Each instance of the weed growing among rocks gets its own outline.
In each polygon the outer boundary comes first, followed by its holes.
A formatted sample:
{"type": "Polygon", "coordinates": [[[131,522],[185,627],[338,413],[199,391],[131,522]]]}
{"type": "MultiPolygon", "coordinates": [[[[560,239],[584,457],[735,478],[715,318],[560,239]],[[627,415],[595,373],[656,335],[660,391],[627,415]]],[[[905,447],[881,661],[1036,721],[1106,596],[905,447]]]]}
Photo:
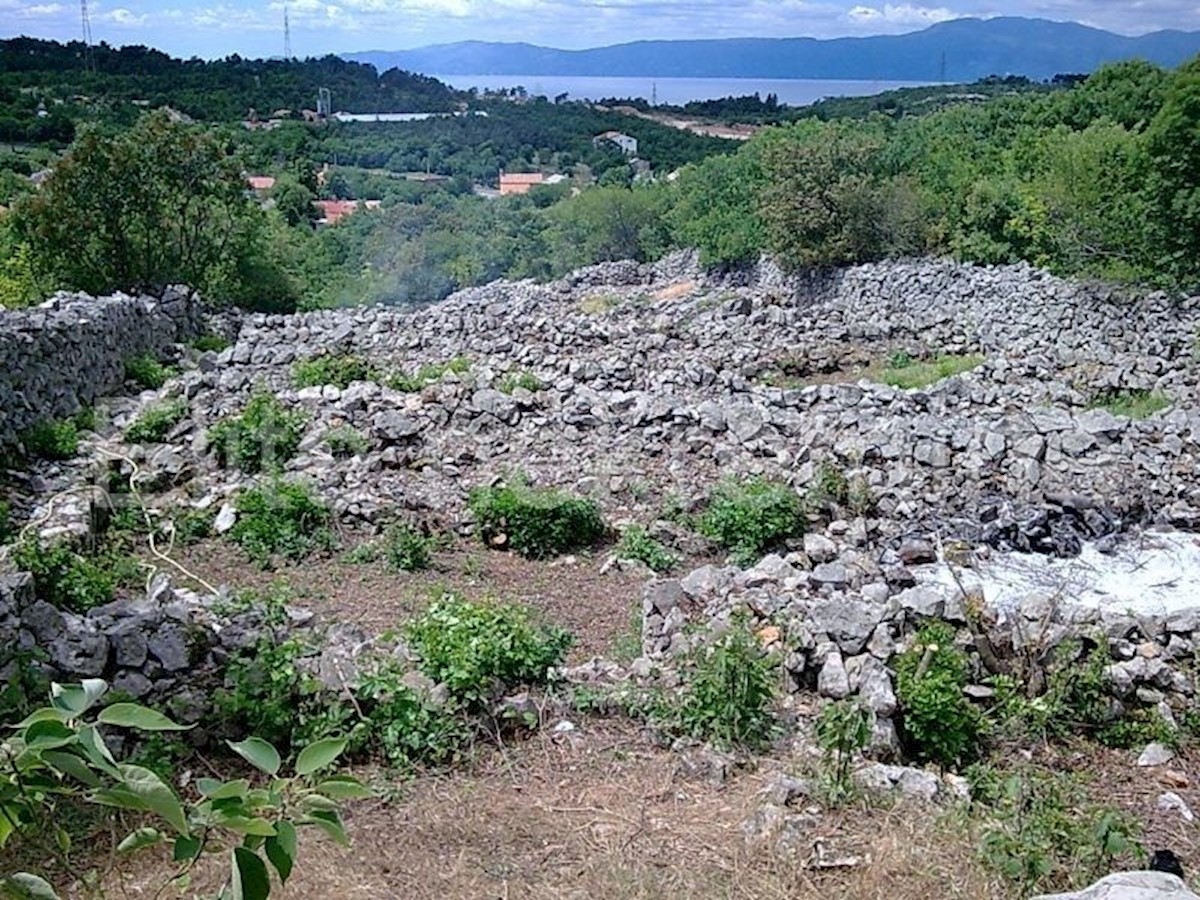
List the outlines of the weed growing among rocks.
{"type": "Polygon", "coordinates": [[[821,711],[816,722],[816,738],[823,755],[825,769],[823,783],[825,798],[831,805],[839,805],[854,797],[855,787],[851,777],[851,766],[857,754],[867,747],[872,733],[872,717],[870,711],[857,702],[850,700],[841,700],[827,704],[821,711]]]}
{"type": "Polygon", "coordinates": [[[427,534],[415,525],[407,522],[400,522],[392,525],[387,529],[383,537],[383,554],[389,565],[396,570],[410,572],[428,569],[432,564],[434,552],[438,544],[438,539],[434,536],[427,534]]]}
{"type": "Polygon", "coordinates": [[[326,354],[297,362],[293,367],[293,378],[298,388],[328,385],[333,385],[343,390],[355,381],[373,381],[379,376],[368,362],[357,356],[349,354],[326,354]]]}
{"type": "Polygon", "coordinates": [[[188,411],[186,401],[178,399],[154,404],[142,412],[126,430],[125,440],[132,443],[159,443],[165,440],[170,431],[186,418],[188,411]]]}
{"type": "Polygon", "coordinates": [[[370,442],[362,433],[350,426],[338,426],[326,432],[324,440],[334,458],[344,459],[363,454],[370,448],[370,442]]]}
{"type": "Polygon", "coordinates": [[[726,481],[717,487],[698,523],[699,531],[732,553],[738,565],[751,565],[764,551],[786,539],[803,533],[805,523],[801,499],[788,485],[758,477],[726,481]]]}
{"type": "Polygon", "coordinates": [[[36,596],[56,607],[76,612],[83,612],[112,601],[118,587],[141,584],[142,573],[136,562],[129,557],[109,549],[96,555],[84,555],[65,542],[42,546],[32,539],[19,544],[14,548],[12,560],[17,570],[31,572],[36,596]]]}
{"type": "Polygon", "coordinates": [[[312,488],[303,483],[276,480],[241,494],[237,501],[238,514],[236,523],[229,532],[230,538],[245,550],[250,557],[263,565],[268,565],[274,556],[297,562],[317,551],[330,549],[335,542],[330,526],[331,514],[312,488]]]}
{"type": "Polygon", "coordinates": [[[967,658],[965,653],[954,644],[955,633],[952,627],[943,622],[930,622],[919,631],[912,645],[896,658],[897,694],[900,703],[903,738],[916,758],[934,762],[946,768],[954,768],[974,760],[979,750],[981,723],[980,714],[964,695],[963,689],[968,683],[967,658]]]}
{"type": "Polygon", "coordinates": [[[627,559],[641,562],[654,572],[660,574],[668,572],[678,564],[679,560],[678,556],[672,553],[659,541],[654,538],[642,526],[633,526],[624,530],[620,541],[614,551],[619,559],[627,559]]]}
{"type": "Polygon", "coordinates": [[[252,397],[241,415],[224,419],[208,431],[209,445],[215,450],[219,465],[252,474],[261,471],[274,471],[296,454],[307,419],[302,412],[288,410],[274,395],[259,393],[252,397]]]}
{"type": "Polygon", "coordinates": [[[21,442],[26,454],[31,457],[54,461],[65,461],[73,458],[78,454],[80,439],[80,426],[75,418],[63,420],[49,420],[37,423],[22,433],[21,442]]]}
{"type": "Polygon", "coordinates": [[[201,335],[191,341],[190,346],[194,349],[200,352],[221,352],[230,346],[230,342],[225,338],[219,335],[210,333],[201,335]]]}
{"type": "Polygon", "coordinates": [[[773,712],[776,695],[778,659],[764,652],[755,636],[741,623],[735,623],[727,632],[711,643],[696,649],[687,662],[686,687],[677,708],[669,714],[668,725],[681,733],[725,747],[763,748],[778,734],[779,724],[773,712]]]}
{"type": "Polygon", "coordinates": [[[556,490],[534,488],[521,481],[510,485],[477,489],[470,494],[469,505],[476,518],[482,539],[490,546],[497,548],[510,548],[531,559],[544,559],[593,545],[605,535],[606,530],[598,505],[592,500],[570,496],[556,490]]]}
{"type": "Polygon", "coordinates": [[[536,686],[548,683],[553,668],[562,663],[572,642],[571,635],[562,629],[537,622],[526,607],[495,602],[473,602],[452,594],[445,594],[406,626],[405,637],[418,657],[420,670],[435,682],[445,685],[451,696],[469,708],[480,709],[503,691],[519,686],[536,686]]]}
{"type": "Polygon", "coordinates": [[[178,373],[173,367],[166,366],[160,362],[152,354],[145,354],[124,360],[125,380],[133,382],[143,389],[157,390],[178,373]]]}
{"type": "Polygon", "coordinates": [[[414,374],[396,373],[387,380],[387,385],[395,390],[407,393],[417,393],[429,385],[437,383],[447,374],[466,375],[470,370],[470,360],[465,357],[457,357],[447,362],[438,364],[427,364],[420,367],[414,374]]]}
{"type": "Polygon", "coordinates": [[[1105,409],[1114,415],[1136,420],[1144,419],[1171,406],[1171,400],[1160,392],[1145,390],[1130,389],[1128,390],[1103,392],[1095,398],[1090,407],[1105,409]]]}
{"type": "Polygon", "coordinates": [[[542,390],[543,386],[540,380],[530,372],[523,370],[519,372],[507,373],[498,384],[498,390],[505,394],[511,394],[518,389],[522,389],[534,393],[542,390]]]}

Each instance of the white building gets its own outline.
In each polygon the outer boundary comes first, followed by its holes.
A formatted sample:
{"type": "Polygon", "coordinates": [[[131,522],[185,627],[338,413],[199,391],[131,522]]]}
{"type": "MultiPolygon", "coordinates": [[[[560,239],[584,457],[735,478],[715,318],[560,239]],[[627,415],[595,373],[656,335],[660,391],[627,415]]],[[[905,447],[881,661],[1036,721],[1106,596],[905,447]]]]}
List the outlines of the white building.
{"type": "Polygon", "coordinates": [[[593,138],[593,146],[599,146],[604,142],[609,142],[615,144],[627,156],[636,156],[638,151],[638,142],[636,138],[617,131],[608,131],[593,138]]]}

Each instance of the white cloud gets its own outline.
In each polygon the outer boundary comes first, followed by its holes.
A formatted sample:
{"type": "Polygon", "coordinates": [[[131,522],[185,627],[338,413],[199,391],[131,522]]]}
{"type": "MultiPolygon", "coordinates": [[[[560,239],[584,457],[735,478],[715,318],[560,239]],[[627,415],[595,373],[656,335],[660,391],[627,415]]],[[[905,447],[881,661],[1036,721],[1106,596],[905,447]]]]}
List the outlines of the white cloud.
{"type": "Polygon", "coordinates": [[[141,26],[146,24],[150,18],[145,14],[137,14],[126,8],[118,8],[103,13],[97,17],[97,21],[110,22],[118,25],[127,26],[141,26]]]}
{"type": "Polygon", "coordinates": [[[926,26],[959,17],[962,15],[944,7],[933,8],[907,4],[887,4],[881,8],[858,5],[848,11],[847,16],[850,20],[858,24],[906,26],[926,26]]]}

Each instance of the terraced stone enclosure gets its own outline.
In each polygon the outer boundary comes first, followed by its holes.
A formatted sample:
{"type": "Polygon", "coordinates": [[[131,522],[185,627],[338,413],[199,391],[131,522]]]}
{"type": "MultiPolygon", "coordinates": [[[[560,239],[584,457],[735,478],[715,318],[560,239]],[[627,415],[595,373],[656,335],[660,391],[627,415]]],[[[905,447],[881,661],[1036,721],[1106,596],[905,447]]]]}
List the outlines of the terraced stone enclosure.
{"type": "MultiPolygon", "coordinates": [[[[1060,280],[1028,266],[976,268],[945,261],[895,262],[790,278],[766,262],[748,273],[707,273],[686,253],[652,265],[604,264],[548,285],[496,282],[413,312],[374,307],[279,317],[208,312],[203,327],[230,340],[223,350],[188,346],[203,324],[189,297],[146,338],[129,336],[161,313],[141,298],[58,300],[54,312],[0,313],[0,360],[38,360],[3,370],[0,398],[25,396],[24,406],[5,404],[0,443],[17,450],[36,400],[57,419],[104,391],[78,457],[13,469],[0,489],[11,510],[11,539],[86,541],[121,511],[174,525],[140,553],[149,588],[119,587],[112,603],[66,611],[35,597],[28,574],[0,577],[0,641],[45,655],[38,664],[59,680],[102,675],[127,692],[205,727],[226,660],[276,627],[323,635],[312,669],[336,695],[364,656],[392,646],[378,611],[410,583],[371,576],[358,588],[342,553],[374,541],[396,522],[443,539],[464,568],[443,578],[516,594],[560,623],[600,629],[560,674],[569,686],[612,695],[686,688],[686,660],[743,623],[779,666],[782,740],[811,744],[814,709],[850,697],[870,714],[869,756],[888,763],[910,762],[896,672],[931,622],[948,623],[968,666],[967,700],[986,708],[995,698],[994,678],[1043,687],[1059,650],[1083,667],[1102,644],[1109,711],[1177,731],[1194,715],[1196,641],[1200,639],[1200,570],[1189,550],[1200,521],[1199,298],[1130,293],[1060,280]],[[660,576],[604,540],[572,556],[497,575],[507,535],[480,542],[471,491],[521,480],[594,501],[612,530],[641,526],[678,565],[660,576]],[[302,564],[265,556],[294,589],[319,582],[325,598],[283,626],[225,606],[230,590],[264,580],[227,548],[247,520],[249,492],[275,482],[272,464],[329,511],[297,540],[330,531],[302,564]],[[719,483],[760,476],[805,499],[804,531],[736,563],[694,528],[719,483]],[[121,394],[108,371],[149,349],[179,369],[160,389],[121,394]],[[246,452],[228,422],[252,408],[268,411],[267,440],[246,452]],[[70,320],[71,352],[53,350],[38,329],[70,320]],[[184,523],[201,520],[209,537],[185,547],[184,523]],[[639,633],[618,647],[632,609],[639,633]],[[1160,580],[1133,577],[1151,563],[1160,580]]],[[[814,828],[804,788],[778,783],[751,815],[751,841],[777,848],[814,828]]],[[[927,772],[864,767],[862,782],[942,801],[970,789],[927,772]]],[[[692,766],[726,781],[734,763],[717,753],[692,766]]],[[[533,714],[575,728],[570,708],[533,714]]],[[[15,540],[0,555],[16,570],[15,540]]],[[[529,713],[528,696],[503,701],[529,713]]]]}

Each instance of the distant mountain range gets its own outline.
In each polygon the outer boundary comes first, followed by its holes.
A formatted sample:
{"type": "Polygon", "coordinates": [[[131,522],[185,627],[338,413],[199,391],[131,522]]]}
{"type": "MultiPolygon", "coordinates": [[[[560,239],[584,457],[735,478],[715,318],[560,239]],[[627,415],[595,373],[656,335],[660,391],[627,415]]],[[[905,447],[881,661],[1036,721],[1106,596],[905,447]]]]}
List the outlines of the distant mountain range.
{"type": "Polygon", "coordinates": [[[562,50],[521,43],[459,42],[402,51],[369,51],[343,55],[346,59],[374,64],[380,71],[394,67],[427,74],[460,75],[499,75],[847,79],[967,82],[991,75],[1021,75],[1040,80],[1059,74],[1090,72],[1107,62],[1139,57],[1164,66],[1175,66],[1200,52],[1200,32],[1160,31],[1132,38],[1074,23],[1012,17],[985,19],[955,19],[909,34],[823,40],[808,38],[644,41],[583,50],[562,50]]]}

